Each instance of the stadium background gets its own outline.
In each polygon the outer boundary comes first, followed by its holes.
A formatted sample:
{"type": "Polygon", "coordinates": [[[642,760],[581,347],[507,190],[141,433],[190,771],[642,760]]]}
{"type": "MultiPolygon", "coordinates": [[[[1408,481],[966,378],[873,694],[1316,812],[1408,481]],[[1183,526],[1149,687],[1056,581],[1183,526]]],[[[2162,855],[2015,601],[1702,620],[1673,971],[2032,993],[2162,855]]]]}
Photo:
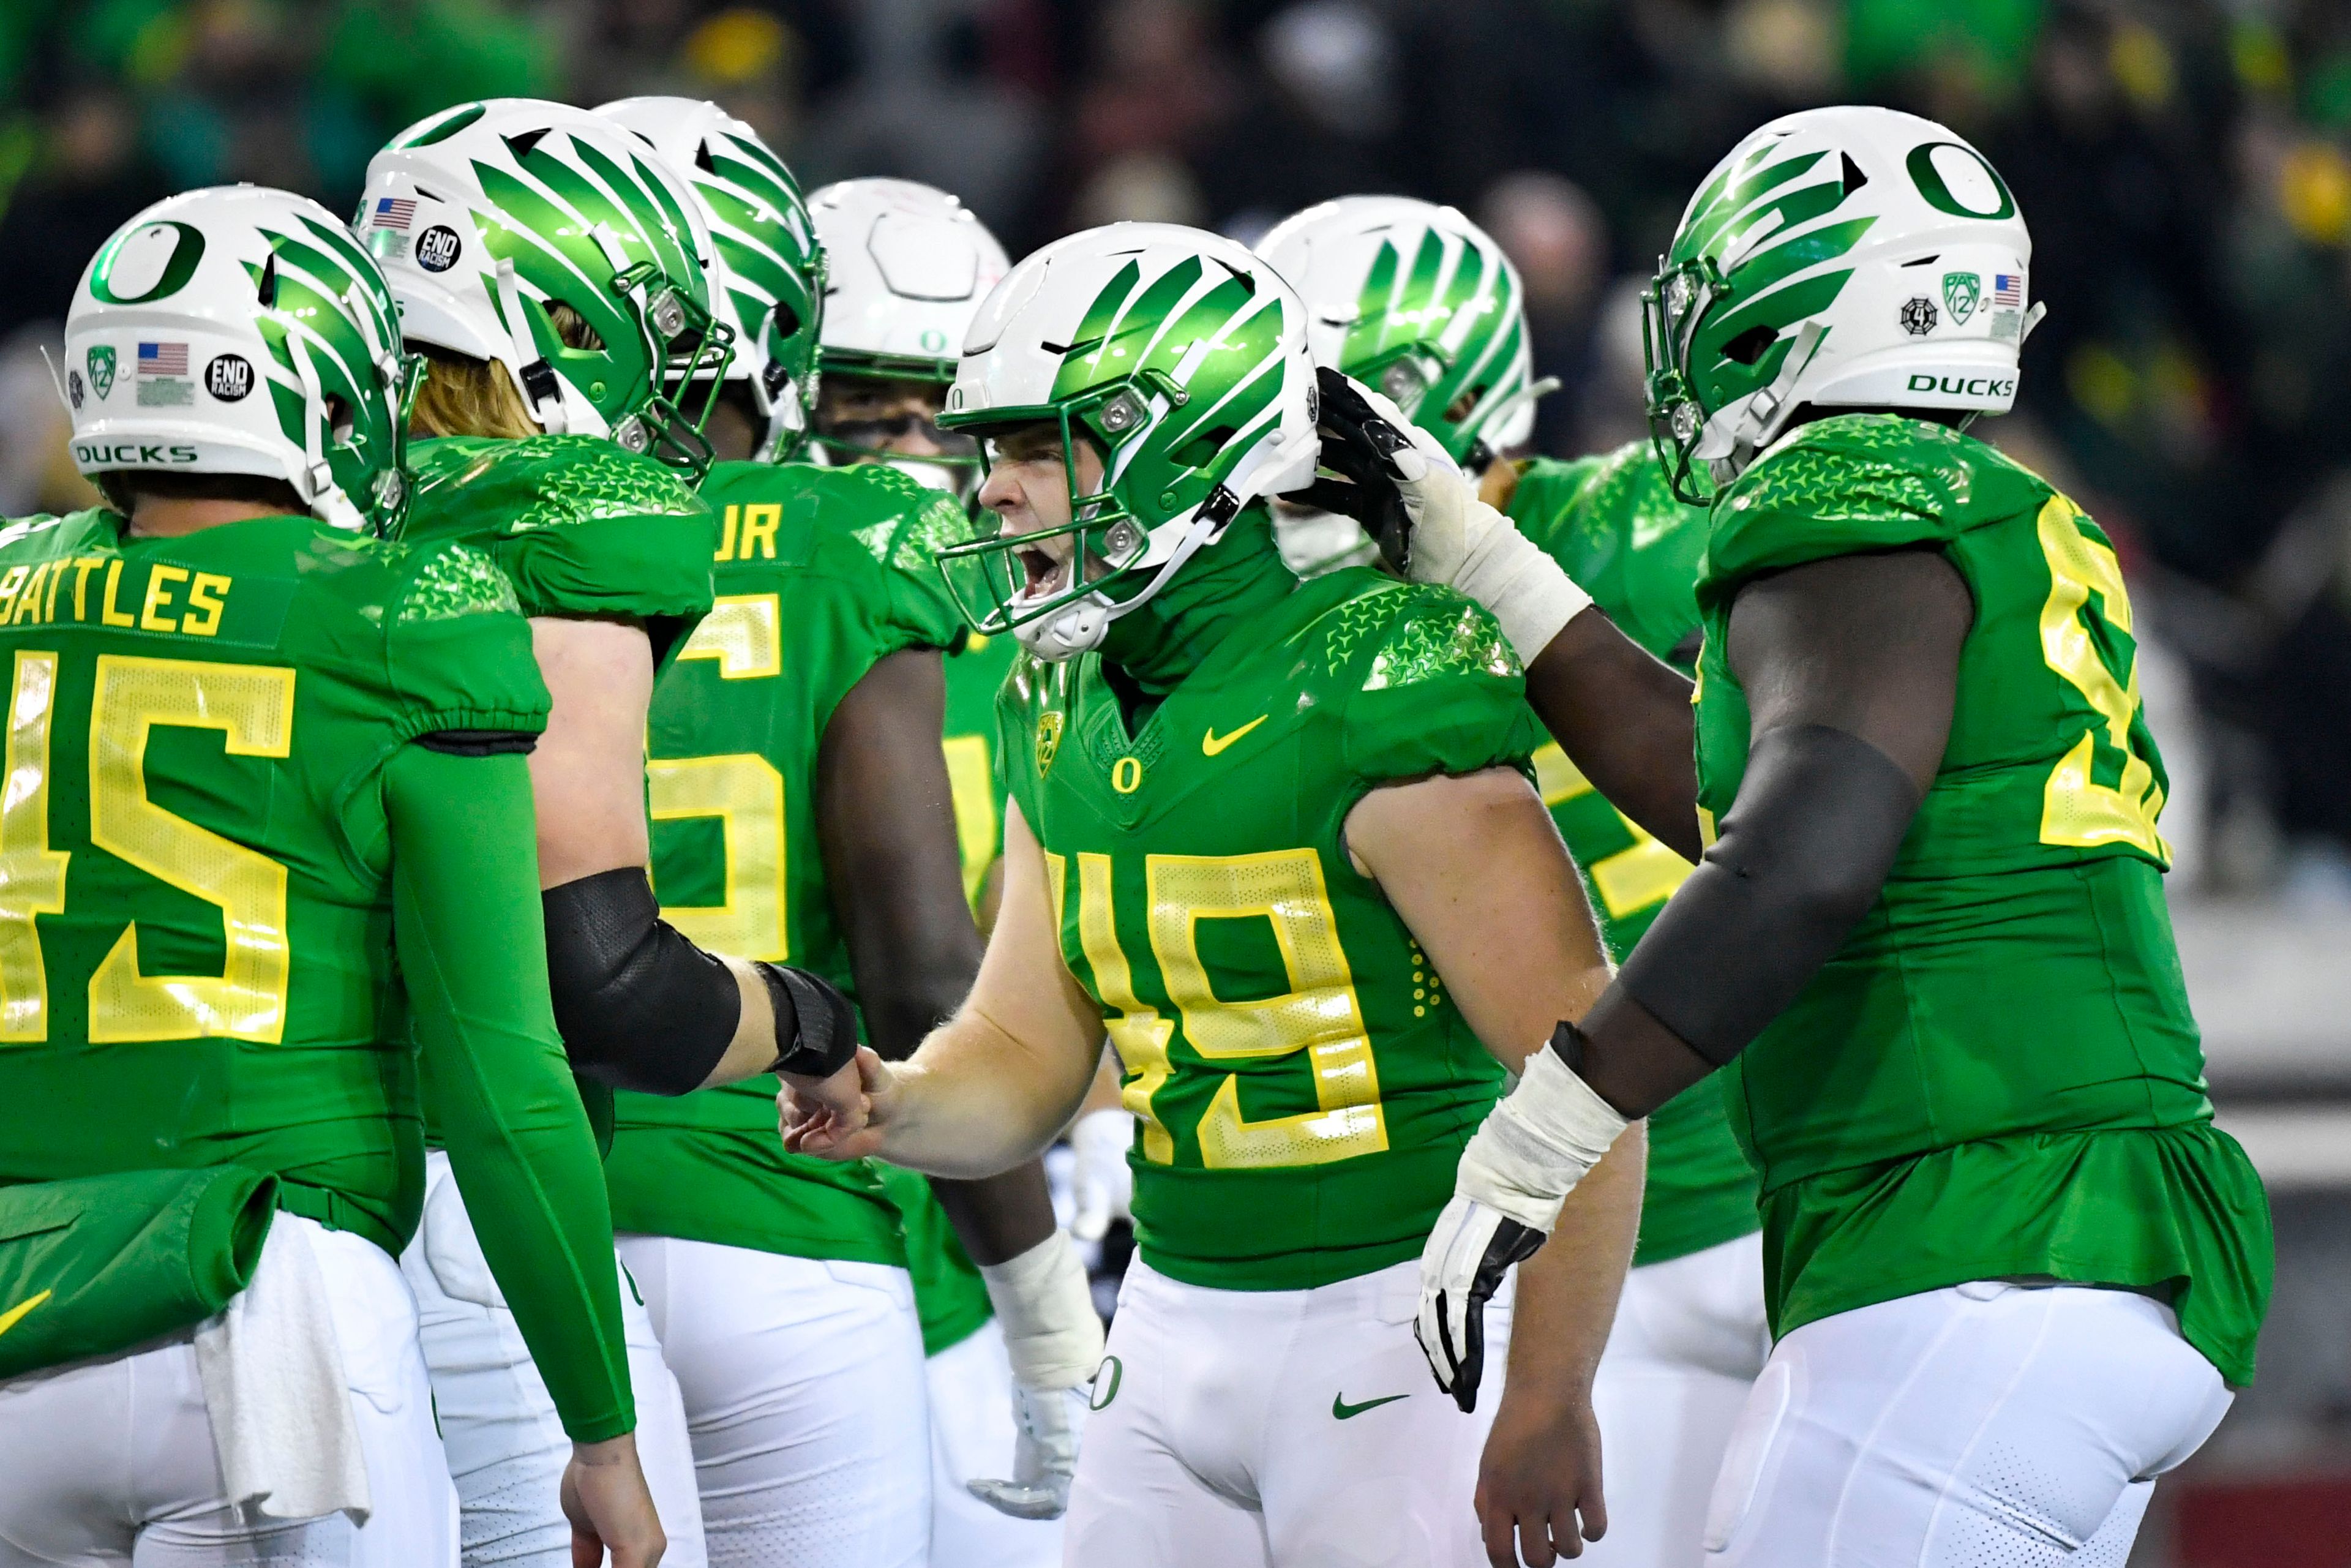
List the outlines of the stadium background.
{"type": "Polygon", "coordinates": [[[2033,291],[2052,314],[2028,348],[2021,411],[1984,431],[2073,492],[2116,538],[2134,582],[2148,709],[2172,768],[2173,901],[2222,1117],[2262,1166],[2277,1211],[2281,1271],[2257,1387],[2159,1502],[2133,1563],[2176,1568],[2335,1568],[2351,1563],[2351,12],[2345,0],[794,0],[757,6],[663,0],[13,0],[0,10],[0,516],[86,504],[44,362],[82,263],[121,219],[172,190],[242,179],[295,188],[347,211],[371,153],[392,131],[451,101],[507,93],[595,101],[650,90],[714,97],[759,128],[812,186],[851,174],[904,174],[960,193],[1018,255],[1069,229],[1129,216],[1204,224],[1249,240],[1297,206],[1337,193],[1390,190],[1457,204],[1494,232],[1525,273],[1539,370],[1566,383],[1542,408],[1540,448],[1570,455],[1640,433],[1636,289],[1697,181],[1742,132],[1781,110],[1859,98],[1929,113],[1975,140],[2011,181],[2035,236],[2033,291]]]}

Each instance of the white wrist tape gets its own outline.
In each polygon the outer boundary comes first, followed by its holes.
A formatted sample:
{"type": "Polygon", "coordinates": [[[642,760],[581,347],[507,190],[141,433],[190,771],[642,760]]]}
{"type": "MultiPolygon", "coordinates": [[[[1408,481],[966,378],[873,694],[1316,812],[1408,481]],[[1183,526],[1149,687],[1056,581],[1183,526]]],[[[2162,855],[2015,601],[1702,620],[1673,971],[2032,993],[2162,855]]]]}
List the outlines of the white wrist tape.
{"type": "Polygon", "coordinates": [[[1030,1389],[1051,1390],[1078,1387],[1092,1376],[1101,1364],[1104,1341],[1103,1328],[1093,1306],[1085,1270],[1069,1239],[1058,1230],[1032,1249],[1005,1262],[979,1268],[1004,1335],[1015,1383],[1030,1389]]]}
{"type": "Polygon", "coordinates": [[[1531,664],[1565,625],[1593,602],[1554,559],[1520,532],[1509,519],[1486,502],[1477,500],[1466,529],[1468,547],[1451,585],[1491,612],[1523,664],[1531,664]]]}
{"type": "Polygon", "coordinates": [[[1565,1196],[1597,1163],[1630,1124],[1546,1046],[1530,1056],[1520,1084],[1498,1103],[1466,1147],[1458,1170],[1457,1191],[1546,1234],[1553,1228],[1565,1196]]]}

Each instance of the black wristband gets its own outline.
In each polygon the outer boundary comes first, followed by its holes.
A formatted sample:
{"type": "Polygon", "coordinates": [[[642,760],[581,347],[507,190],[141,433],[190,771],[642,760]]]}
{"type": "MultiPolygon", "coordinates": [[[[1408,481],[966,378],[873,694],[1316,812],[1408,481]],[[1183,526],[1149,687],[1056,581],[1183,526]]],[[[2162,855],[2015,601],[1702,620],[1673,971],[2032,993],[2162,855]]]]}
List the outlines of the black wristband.
{"type": "Polygon", "coordinates": [[[817,975],[789,966],[761,961],[757,966],[768,988],[779,1046],[778,1055],[769,1071],[812,1078],[830,1077],[853,1059],[858,1044],[857,1019],[852,1004],[839,989],[817,975]]]}

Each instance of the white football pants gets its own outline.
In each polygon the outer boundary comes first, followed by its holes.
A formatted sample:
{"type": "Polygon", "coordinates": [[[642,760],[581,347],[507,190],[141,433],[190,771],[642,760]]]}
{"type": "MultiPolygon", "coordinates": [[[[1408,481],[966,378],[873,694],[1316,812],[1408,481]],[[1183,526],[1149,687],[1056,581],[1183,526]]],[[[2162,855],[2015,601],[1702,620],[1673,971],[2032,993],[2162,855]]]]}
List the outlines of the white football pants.
{"type": "Polygon", "coordinates": [[[967,1483],[973,1479],[1011,1478],[1018,1436],[1013,1412],[1010,1369],[999,1324],[992,1317],[972,1334],[928,1358],[926,1364],[932,1469],[931,1568],[1056,1568],[1062,1557],[1061,1521],[1027,1521],[1006,1515],[971,1494],[967,1483]]]}
{"type": "Polygon", "coordinates": [[[684,1396],[712,1568],[924,1568],[931,1531],[930,1467],[922,1343],[908,1273],[904,1268],[853,1261],[818,1261],[695,1241],[624,1233],[619,1247],[645,1295],[652,1323],[684,1396]]]}
{"type": "Polygon", "coordinates": [[[1810,1322],[1784,1336],[1774,1350],[1739,1423],[1709,1509],[1704,1563],[1719,1568],[2121,1568],[2155,1479],[2192,1454],[2223,1417],[2232,1397],[2216,1369],[2181,1337],[2168,1307],[2125,1291],[1978,1282],[1898,1299],[1810,1322]]]}
{"type": "Polygon", "coordinates": [[[1771,1346],[1765,1313],[1761,1235],[1755,1234],[1629,1272],[1594,1383],[1593,1406],[1602,1431],[1608,1530],[1604,1539],[1587,1543],[1579,1568],[1693,1568],[1698,1560],[1709,1500],[1728,1443],[1771,1346]]]}
{"type": "Polygon", "coordinates": [[[1229,1291],[1179,1283],[1137,1260],[1129,1266],[1093,1393],[1065,1530],[1065,1564],[1079,1568],[1485,1568],[1473,1498],[1481,1453],[1499,1398],[1515,1275],[1487,1310],[1485,1384],[1476,1414],[1465,1415],[1435,1385],[1411,1328],[1420,1290],[1416,1260],[1314,1291],[1229,1291]]]}
{"type": "MultiPolygon", "coordinates": [[[[461,1541],[465,1568],[520,1564],[528,1568],[570,1568],[570,1530],[559,1509],[559,1483],[573,1446],[484,1256],[444,1152],[428,1154],[423,1223],[400,1261],[420,1306],[422,1337],[448,1463],[461,1502],[461,1541]]],[[[705,1568],[702,1526],[696,1503],[693,1460],[679,1390],[664,1362],[645,1306],[615,1259],[637,1424],[636,1448],[668,1542],[664,1568],[705,1568]]]]}
{"type": "Polygon", "coordinates": [[[419,1345],[415,1304],[394,1260],[370,1241],[281,1211],[273,1225],[307,1235],[323,1277],[368,1475],[371,1513],[363,1529],[339,1514],[313,1521],[250,1522],[228,1502],[197,1368],[193,1327],[115,1355],[47,1369],[0,1385],[0,1568],[88,1568],[129,1563],[140,1568],[456,1568],[456,1503],[434,1425],[431,1391],[419,1345]]]}

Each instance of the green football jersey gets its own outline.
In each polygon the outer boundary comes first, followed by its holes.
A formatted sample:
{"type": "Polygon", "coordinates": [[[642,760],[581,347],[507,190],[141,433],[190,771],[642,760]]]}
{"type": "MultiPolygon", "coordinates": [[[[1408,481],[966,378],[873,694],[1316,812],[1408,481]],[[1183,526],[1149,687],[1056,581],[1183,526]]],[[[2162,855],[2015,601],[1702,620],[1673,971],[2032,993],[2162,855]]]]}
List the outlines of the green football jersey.
{"type": "Polygon", "coordinates": [[[670,656],[711,605],[711,562],[719,530],[714,510],[662,465],[598,436],[542,435],[520,439],[445,437],[415,442],[409,450],[414,493],[400,530],[403,539],[461,538],[488,552],[511,580],[526,615],[552,617],[628,617],[646,622],[658,657],[670,656]]]}
{"type": "MultiPolygon", "coordinates": [[[[967,532],[967,519],[953,501],[891,467],[728,463],[713,467],[701,494],[723,517],[715,556],[716,603],[656,686],[648,753],[654,883],[667,920],[710,951],[791,963],[820,973],[854,998],[854,983],[820,852],[812,788],[822,734],[841,697],[882,658],[904,647],[952,645],[961,624],[930,561],[931,551],[967,532]]],[[[608,1166],[616,1228],[804,1257],[905,1263],[899,1214],[868,1163],[838,1164],[784,1154],[777,1136],[777,1079],[767,1075],[677,1098],[620,1094],[617,1135],[608,1166]]]]}
{"type": "Polygon", "coordinates": [[[1540,739],[1515,656],[1487,613],[1447,590],[1403,584],[1353,568],[1308,582],[1230,629],[1132,737],[1096,653],[1055,665],[1022,658],[1002,694],[998,727],[1011,797],[1042,844],[1064,960],[1100,1008],[1122,1063],[1125,1103],[1138,1117],[1133,1205],[1139,1249],[1151,1266],[1186,1282],[1230,1289],[1310,1289],[1414,1258],[1452,1188],[1459,1151],[1499,1094],[1504,1072],[1471,1030],[1397,914],[1351,862],[1341,831],[1355,801],[1384,783],[1526,762],[1540,739]]]}
{"type": "Polygon", "coordinates": [[[945,747],[963,861],[967,896],[978,904],[989,869],[1001,854],[1005,785],[995,750],[997,697],[1021,648],[1016,637],[967,632],[965,643],[946,665],[945,747]]]}
{"type": "MultiPolygon", "coordinates": [[[[1537,459],[1524,465],[1508,512],[1524,534],[1555,559],[1627,635],[1655,655],[1689,670],[1699,633],[1695,586],[1707,542],[1709,514],[1675,499],[1647,441],[1573,462],[1537,459]]],[[[1730,1128],[1722,1082],[1708,1079],[1657,1109],[1648,1119],[1649,1155],[1635,1265],[1661,1262],[1753,1233],[1759,1227],[1756,1176],[1730,1128]]],[[[1546,744],[1534,757],[1539,787],[1580,870],[1611,956],[1621,963],[1692,869],[1679,855],[1626,818],[1600,795],[1555,744],[1546,744]]]]}
{"type": "Polygon", "coordinates": [[[2187,1337],[2233,1383],[2248,1383],[2273,1266],[2267,1202],[2243,1151],[2212,1125],[2199,1046],[2159,884],[2169,854],[2158,827],[2166,774],[2141,713],[2131,607],[2110,541],[2069,499],[1987,445],[1939,425],[1887,415],[1844,415],[1807,425],[1768,452],[1718,497],[1698,599],[1708,633],[1701,661],[1698,740],[1701,820],[1708,831],[1736,798],[1750,743],[1749,708],[1722,650],[1734,594],[1756,575],[1857,551],[1936,547],[1965,578],[1974,601],[1944,761],[1903,843],[1882,896],[1818,976],[1729,1070],[1734,1119],[1761,1169],[1770,1299],[1776,1331],[1884,1300],[1980,1278],[2037,1277],[2156,1290],[2168,1296],[2187,1337]]]}
{"type": "Polygon", "coordinates": [[[0,533],[0,635],[9,674],[5,805],[0,808],[0,1103],[16,1109],[0,1138],[0,1184],[120,1171],[233,1164],[281,1176],[284,1207],[360,1234],[396,1254],[414,1230],[421,1200],[421,1114],[414,1051],[395,1021],[389,827],[377,776],[407,741],[439,729],[540,732],[549,706],[511,587],[486,555],[456,544],[396,545],[340,532],[305,517],[263,517],[172,538],[127,538],[120,517],[99,509],[19,522],[0,533]]]}

